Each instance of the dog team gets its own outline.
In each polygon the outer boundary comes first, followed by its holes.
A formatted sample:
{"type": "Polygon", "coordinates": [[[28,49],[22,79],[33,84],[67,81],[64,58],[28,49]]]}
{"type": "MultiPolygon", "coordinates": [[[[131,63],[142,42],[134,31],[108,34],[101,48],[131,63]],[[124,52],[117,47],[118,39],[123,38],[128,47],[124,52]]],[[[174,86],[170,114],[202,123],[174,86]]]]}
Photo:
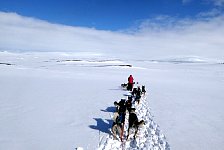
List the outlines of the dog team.
{"type": "Polygon", "coordinates": [[[113,117],[113,121],[112,130],[113,138],[118,141],[117,134],[122,142],[123,141],[124,125],[125,121],[125,117],[126,113],[129,113],[128,126],[128,133],[126,137],[126,140],[128,140],[130,133],[131,129],[134,129],[134,138],[135,140],[139,127],[144,124],[145,124],[144,120],[139,121],[137,116],[135,112],[135,108],[131,105],[135,103],[139,104],[140,102],[141,96],[145,94],[146,93],[145,86],[140,87],[139,85],[137,88],[133,88],[134,84],[135,84],[134,79],[132,75],[131,74],[128,78],[128,83],[121,84],[122,87],[128,91],[130,91],[130,95],[128,95],[128,99],[121,99],[119,102],[115,101],[114,104],[116,108],[116,110],[113,117]]]}

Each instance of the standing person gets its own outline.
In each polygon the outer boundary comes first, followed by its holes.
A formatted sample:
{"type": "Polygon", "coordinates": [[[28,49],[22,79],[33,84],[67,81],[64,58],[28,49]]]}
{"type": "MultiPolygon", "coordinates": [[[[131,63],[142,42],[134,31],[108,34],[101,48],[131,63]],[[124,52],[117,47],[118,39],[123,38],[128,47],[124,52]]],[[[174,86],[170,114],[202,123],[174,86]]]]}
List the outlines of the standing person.
{"type": "Polygon", "coordinates": [[[131,74],[128,78],[128,85],[127,90],[132,91],[134,82],[134,79],[132,75],[131,74]]]}

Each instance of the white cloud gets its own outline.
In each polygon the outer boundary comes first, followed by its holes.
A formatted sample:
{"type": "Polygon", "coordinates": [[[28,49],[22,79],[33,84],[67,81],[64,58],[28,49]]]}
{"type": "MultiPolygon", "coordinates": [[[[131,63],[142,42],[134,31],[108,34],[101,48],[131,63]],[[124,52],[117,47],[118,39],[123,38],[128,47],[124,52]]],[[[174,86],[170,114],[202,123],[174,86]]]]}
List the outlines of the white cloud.
{"type": "Polygon", "coordinates": [[[224,0],[212,0],[216,6],[224,6],[224,0]]]}
{"type": "Polygon", "coordinates": [[[74,27],[55,24],[40,20],[21,16],[15,13],[10,13],[0,12],[0,50],[10,50],[12,51],[16,50],[33,51],[58,51],[81,52],[85,51],[103,53],[111,53],[119,55],[132,55],[133,57],[150,58],[159,56],[176,55],[191,55],[211,57],[219,57],[224,56],[224,41],[223,37],[224,33],[224,16],[218,16],[211,18],[193,20],[189,19],[179,19],[166,16],[159,16],[154,19],[146,20],[135,30],[130,31],[129,33],[125,32],[102,31],[94,29],[78,27],[74,27]]]}
{"type": "Polygon", "coordinates": [[[214,17],[221,16],[223,12],[218,9],[215,8],[210,11],[208,12],[202,12],[197,15],[198,18],[209,18],[214,17]]]}

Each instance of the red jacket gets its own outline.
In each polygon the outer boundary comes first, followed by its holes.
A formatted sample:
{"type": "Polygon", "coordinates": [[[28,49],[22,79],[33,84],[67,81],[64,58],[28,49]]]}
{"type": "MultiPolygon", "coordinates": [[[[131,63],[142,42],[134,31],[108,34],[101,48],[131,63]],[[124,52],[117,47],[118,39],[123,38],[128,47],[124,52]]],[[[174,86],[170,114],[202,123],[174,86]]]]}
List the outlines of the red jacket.
{"type": "Polygon", "coordinates": [[[134,80],[131,74],[128,79],[128,83],[133,83],[134,80]]]}

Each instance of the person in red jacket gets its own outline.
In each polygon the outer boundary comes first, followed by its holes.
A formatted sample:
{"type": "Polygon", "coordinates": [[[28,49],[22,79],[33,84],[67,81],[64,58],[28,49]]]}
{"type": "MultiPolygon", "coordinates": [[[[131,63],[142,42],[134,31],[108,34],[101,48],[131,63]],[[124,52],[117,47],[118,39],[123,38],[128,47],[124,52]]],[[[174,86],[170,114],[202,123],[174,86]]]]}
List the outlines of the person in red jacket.
{"type": "Polygon", "coordinates": [[[128,85],[127,90],[132,91],[134,82],[134,79],[132,75],[131,74],[128,78],[128,85]]]}

